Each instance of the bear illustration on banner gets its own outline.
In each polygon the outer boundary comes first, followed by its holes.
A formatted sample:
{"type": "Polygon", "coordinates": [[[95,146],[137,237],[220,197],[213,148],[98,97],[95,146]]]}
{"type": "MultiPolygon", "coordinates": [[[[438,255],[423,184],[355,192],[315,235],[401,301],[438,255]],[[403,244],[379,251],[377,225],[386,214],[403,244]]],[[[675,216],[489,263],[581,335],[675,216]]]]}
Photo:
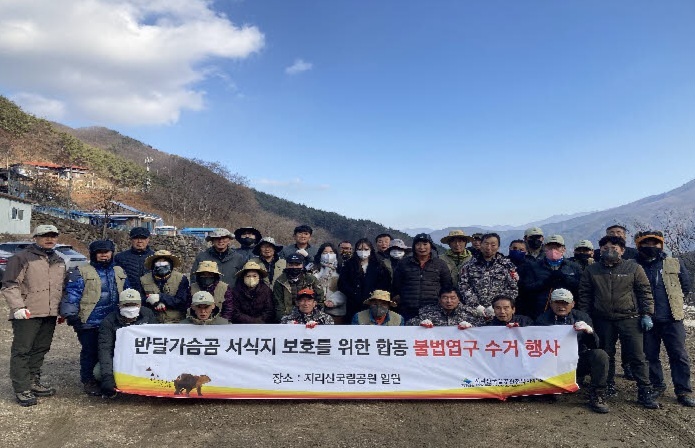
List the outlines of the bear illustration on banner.
{"type": "Polygon", "coordinates": [[[190,392],[196,388],[198,396],[203,396],[201,392],[203,384],[209,383],[212,380],[206,375],[194,375],[187,373],[182,373],[174,381],[174,388],[175,390],[174,395],[180,395],[186,389],[186,396],[190,396],[190,392]]]}

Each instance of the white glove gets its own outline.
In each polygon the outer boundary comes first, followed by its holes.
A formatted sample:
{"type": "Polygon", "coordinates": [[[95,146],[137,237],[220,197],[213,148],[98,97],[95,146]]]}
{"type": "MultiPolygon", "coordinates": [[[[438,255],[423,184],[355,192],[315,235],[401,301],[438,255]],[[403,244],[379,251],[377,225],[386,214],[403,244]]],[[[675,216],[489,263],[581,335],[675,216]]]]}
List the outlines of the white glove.
{"type": "Polygon", "coordinates": [[[166,306],[164,303],[160,302],[158,302],[158,304],[153,308],[157,311],[161,311],[160,312],[166,311],[166,306]]]}
{"type": "Polygon", "coordinates": [[[147,294],[146,302],[151,305],[153,305],[158,302],[159,302],[159,294],[149,294],[148,296],[147,294]]]}
{"type": "Polygon", "coordinates": [[[466,321],[463,321],[458,324],[458,329],[463,330],[470,328],[474,327],[473,326],[472,324],[466,321]]]}
{"type": "Polygon", "coordinates": [[[511,323],[507,323],[506,326],[508,328],[515,328],[520,327],[519,323],[515,322],[509,322],[511,323]]]}
{"type": "Polygon", "coordinates": [[[316,327],[318,324],[317,322],[312,320],[306,323],[306,328],[312,329],[316,327]]]}
{"type": "Polygon", "coordinates": [[[433,324],[431,320],[427,319],[425,320],[423,320],[420,324],[421,327],[428,328],[433,328],[434,325],[433,324]]]}
{"type": "Polygon", "coordinates": [[[583,321],[579,321],[574,324],[574,327],[575,331],[582,331],[589,334],[593,334],[593,328],[583,321]]]}
{"type": "Polygon", "coordinates": [[[484,317],[485,315],[485,307],[481,305],[478,305],[475,310],[477,316],[484,317]]]}
{"type": "Polygon", "coordinates": [[[300,249],[295,252],[305,257],[307,257],[309,256],[308,252],[304,249],[300,249]]]}
{"type": "Polygon", "coordinates": [[[14,312],[13,315],[14,319],[21,320],[29,319],[31,318],[31,314],[29,310],[25,308],[23,308],[14,312]]]}

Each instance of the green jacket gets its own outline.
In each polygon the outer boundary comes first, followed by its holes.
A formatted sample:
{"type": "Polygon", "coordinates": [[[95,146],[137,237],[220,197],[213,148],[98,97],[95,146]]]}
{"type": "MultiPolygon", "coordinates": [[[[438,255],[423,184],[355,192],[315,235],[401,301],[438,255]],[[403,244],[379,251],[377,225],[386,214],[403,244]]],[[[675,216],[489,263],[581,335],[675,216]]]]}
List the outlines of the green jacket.
{"type": "Polygon", "coordinates": [[[459,259],[455,256],[451,250],[447,250],[445,254],[440,257],[447,265],[451,271],[452,277],[452,284],[457,286],[460,280],[462,266],[471,259],[472,259],[473,255],[466,248],[464,250],[463,256],[459,259]]]}
{"type": "Polygon", "coordinates": [[[579,286],[578,309],[586,312],[593,318],[598,318],[608,320],[617,320],[637,317],[641,315],[652,315],[654,311],[654,302],[650,284],[643,268],[634,260],[620,260],[616,265],[609,267],[601,262],[594,263],[584,270],[579,286]]]}
{"type": "MultiPolygon", "coordinates": [[[[285,316],[290,314],[295,305],[294,301],[296,297],[292,295],[292,288],[288,279],[284,272],[277,280],[273,287],[273,296],[276,312],[276,318],[278,322],[285,316]]],[[[297,283],[296,292],[305,288],[312,288],[316,294],[317,307],[322,310],[325,298],[322,290],[318,284],[318,280],[312,275],[306,272],[301,274],[297,283]]]]}

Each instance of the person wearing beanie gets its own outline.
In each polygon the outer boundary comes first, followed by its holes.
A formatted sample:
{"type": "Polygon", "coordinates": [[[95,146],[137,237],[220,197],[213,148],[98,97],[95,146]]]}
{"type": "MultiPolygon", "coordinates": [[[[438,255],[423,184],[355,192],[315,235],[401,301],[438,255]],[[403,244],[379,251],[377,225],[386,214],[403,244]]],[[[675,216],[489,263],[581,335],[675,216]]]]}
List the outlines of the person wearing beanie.
{"type": "Polygon", "coordinates": [[[60,304],[60,314],[74,330],[81,345],[80,360],[80,377],[85,393],[89,395],[99,395],[101,391],[99,384],[93,373],[94,368],[98,361],[98,330],[101,323],[107,315],[118,309],[119,295],[123,290],[130,288],[130,283],[122,267],[114,265],[113,255],[115,251],[115,244],[110,240],[95,240],[89,246],[90,263],[73,269],[68,272],[65,285],[65,294],[60,304]]]}

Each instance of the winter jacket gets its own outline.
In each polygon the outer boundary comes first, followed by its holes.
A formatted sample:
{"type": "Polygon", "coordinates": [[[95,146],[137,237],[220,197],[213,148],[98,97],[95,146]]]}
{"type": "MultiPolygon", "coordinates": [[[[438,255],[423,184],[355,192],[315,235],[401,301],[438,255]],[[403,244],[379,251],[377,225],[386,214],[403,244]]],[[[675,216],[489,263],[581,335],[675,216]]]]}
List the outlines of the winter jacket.
{"type": "Polygon", "coordinates": [[[451,250],[447,250],[440,258],[446,263],[449,268],[451,272],[452,278],[452,285],[458,285],[460,279],[460,275],[461,269],[465,263],[471,260],[474,256],[469,251],[464,249],[464,251],[460,256],[456,256],[451,250]]]}
{"type": "Polygon", "coordinates": [[[13,319],[14,312],[22,308],[27,308],[30,312],[32,318],[52,316],[57,316],[60,302],[63,294],[64,279],[66,271],[65,264],[62,258],[54,252],[49,255],[36,245],[31,245],[9,258],[6,266],[0,291],[6,299],[9,309],[9,318],[13,319]]]}
{"type": "MultiPolygon", "coordinates": [[[[209,287],[204,289],[212,295],[215,301],[215,305],[221,309],[224,302],[227,297],[231,297],[231,289],[227,283],[220,280],[218,280],[209,287]]],[[[191,284],[191,296],[200,291],[201,291],[201,287],[195,282],[191,284]]]]}
{"type": "Polygon", "coordinates": [[[224,303],[221,316],[236,324],[254,324],[275,323],[275,306],[273,300],[273,293],[268,285],[261,282],[252,290],[242,282],[238,282],[231,290],[230,296],[224,303]]]}
{"type": "Polygon", "coordinates": [[[588,314],[593,318],[599,318],[607,320],[617,320],[636,317],[640,315],[654,315],[654,302],[649,281],[642,267],[634,260],[620,260],[617,264],[609,267],[602,262],[594,263],[583,272],[579,287],[578,309],[588,314]]]}
{"type": "Polygon", "coordinates": [[[344,293],[340,292],[338,287],[339,277],[337,270],[329,267],[322,267],[312,274],[317,278],[319,287],[322,289],[324,297],[324,307],[323,311],[332,316],[346,316],[346,303],[347,299],[344,293]],[[334,306],[330,308],[325,305],[325,301],[329,301],[330,299],[334,306]]]}
{"type": "Polygon", "coordinates": [[[555,289],[563,288],[570,291],[577,298],[579,284],[582,274],[582,270],[580,266],[573,262],[563,259],[559,267],[555,268],[550,265],[548,259],[544,258],[536,262],[528,263],[520,277],[519,284],[519,289],[524,294],[517,302],[518,312],[535,319],[546,310],[550,294],[555,289]]]}
{"type": "Polygon", "coordinates": [[[186,318],[180,321],[179,324],[207,325],[226,325],[230,323],[228,320],[220,316],[220,310],[216,305],[209,318],[205,320],[202,320],[196,317],[195,311],[191,308],[189,308],[186,318]]]}
{"type": "Polygon", "coordinates": [[[265,268],[269,275],[263,280],[272,290],[275,282],[280,276],[283,272],[283,270],[287,267],[286,260],[278,257],[276,254],[272,262],[266,262],[263,258],[259,257],[252,258],[250,261],[255,262],[265,268]]]}
{"type": "Polygon", "coordinates": [[[364,309],[363,303],[371,294],[374,290],[383,290],[387,291],[391,290],[391,278],[386,267],[375,257],[369,259],[366,274],[362,268],[360,260],[357,256],[353,256],[343,267],[338,282],[338,289],[346,296],[346,315],[351,316],[364,309]]]}
{"type": "Polygon", "coordinates": [[[309,322],[313,321],[320,325],[334,325],[334,322],[331,316],[323,312],[317,307],[309,314],[305,314],[299,311],[298,307],[294,307],[290,313],[280,319],[280,324],[306,324],[309,322]]]}
{"type": "Polygon", "coordinates": [[[140,251],[136,250],[132,247],[115,255],[114,260],[116,266],[120,266],[126,273],[131,288],[141,291],[140,279],[147,271],[144,266],[145,259],[155,252],[148,246],[144,250],[140,251]]]}
{"type": "MultiPolygon", "coordinates": [[[[555,315],[551,308],[545,312],[536,320],[535,325],[539,326],[562,325],[573,325],[577,322],[583,321],[584,322],[593,328],[593,323],[589,315],[582,311],[574,309],[571,310],[569,315],[563,318],[555,315]]],[[[578,347],[578,353],[582,353],[588,350],[599,348],[599,339],[595,332],[591,334],[581,331],[577,331],[578,347]]]]}
{"type": "MultiPolygon", "coordinates": [[[[68,272],[65,287],[65,293],[60,305],[60,316],[67,318],[77,316],[81,322],[74,324],[75,330],[98,328],[102,320],[109,314],[118,309],[119,295],[124,289],[130,288],[127,276],[122,268],[111,263],[108,267],[92,263],[88,265],[80,266],[68,272]]],[[[70,318],[67,323],[72,323],[70,318]]]]}
{"type": "Polygon", "coordinates": [[[404,326],[405,322],[401,315],[393,311],[389,311],[384,320],[381,324],[377,324],[369,309],[367,309],[355,314],[352,319],[351,324],[354,325],[368,325],[391,326],[404,326]]]}
{"type": "MultiPolygon", "coordinates": [[[[173,271],[167,277],[163,278],[156,277],[150,272],[141,277],[141,281],[143,296],[143,304],[146,304],[146,296],[150,294],[159,294],[159,301],[166,305],[166,310],[162,312],[156,310],[155,314],[161,323],[173,323],[178,322],[184,318],[187,310],[190,306],[190,291],[188,279],[181,273],[177,271],[173,271]]],[[[153,305],[147,304],[151,308],[153,305]]]]}
{"type": "Polygon", "coordinates": [[[666,322],[683,320],[684,316],[683,306],[685,297],[691,292],[692,283],[690,275],[682,262],[677,259],[669,257],[662,253],[660,257],[650,260],[646,260],[640,255],[635,259],[645,271],[650,284],[654,300],[654,321],[666,322]]]}
{"type": "MultiPolygon", "coordinates": [[[[285,259],[290,255],[296,253],[298,249],[295,242],[295,244],[285,245],[281,251],[280,250],[279,257],[285,259]]],[[[313,261],[318,251],[318,247],[309,244],[304,250],[309,254],[306,258],[305,264],[307,264],[312,261],[313,261]]]]}
{"type": "Polygon", "coordinates": [[[300,276],[297,282],[290,282],[285,273],[278,278],[273,288],[273,298],[276,314],[276,321],[280,321],[282,317],[289,314],[294,306],[294,302],[298,291],[305,288],[312,288],[316,294],[317,306],[322,307],[325,299],[323,295],[323,291],[318,287],[318,280],[311,274],[303,272],[300,276]]]}
{"type": "Polygon", "coordinates": [[[452,287],[451,271],[445,262],[439,258],[429,258],[422,267],[417,259],[411,255],[403,258],[396,269],[393,282],[392,297],[398,297],[399,310],[404,314],[416,312],[421,307],[438,303],[440,290],[446,287],[452,287]]]}
{"type": "Polygon", "coordinates": [[[255,244],[254,246],[246,247],[242,247],[235,249],[234,248],[234,252],[243,258],[244,262],[245,263],[256,256],[252,253],[255,247],[255,244]]]}
{"type": "Polygon", "coordinates": [[[514,314],[510,322],[505,322],[501,321],[496,317],[494,317],[484,325],[489,326],[505,326],[511,323],[515,323],[519,324],[519,327],[526,327],[534,325],[534,320],[524,315],[514,314]]]}
{"type": "Polygon", "coordinates": [[[113,362],[117,330],[124,327],[133,325],[156,324],[157,320],[153,312],[149,308],[141,307],[140,312],[135,322],[127,323],[118,310],[115,311],[106,316],[99,327],[98,342],[98,355],[101,372],[101,387],[105,390],[114,389],[116,386],[113,371],[113,362]]]}
{"type": "Polygon", "coordinates": [[[407,325],[414,326],[420,325],[425,320],[430,320],[434,326],[455,326],[464,321],[472,322],[474,319],[460,302],[456,308],[449,312],[445,310],[438,304],[428,305],[420,308],[418,315],[407,321],[407,325]]]}
{"type": "Polygon", "coordinates": [[[211,246],[207,249],[197,254],[192,266],[190,278],[191,282],[195,282],[195,273],[201,261],[212,261],[216,263],[220,272],[223,275],[221,279],[229,284],[233,283],[235,278],[235,274],[241,269],[246,261],[242,255],[231,249],[221,253],[211,246]]]}
{"type": "Polygon", "coordinates": [[[475,308],[479,305],[486,307],[491,306],[492,300],[496,295],[505,295],[512,299],[516,299],[518,292],[516,267],[512,262],[498,252],[491,261],[486,261],[482,255],[472,259],[462,267],[459,285],[459,289],[463,298],[463,303],[470,308],[475,308]]]}

